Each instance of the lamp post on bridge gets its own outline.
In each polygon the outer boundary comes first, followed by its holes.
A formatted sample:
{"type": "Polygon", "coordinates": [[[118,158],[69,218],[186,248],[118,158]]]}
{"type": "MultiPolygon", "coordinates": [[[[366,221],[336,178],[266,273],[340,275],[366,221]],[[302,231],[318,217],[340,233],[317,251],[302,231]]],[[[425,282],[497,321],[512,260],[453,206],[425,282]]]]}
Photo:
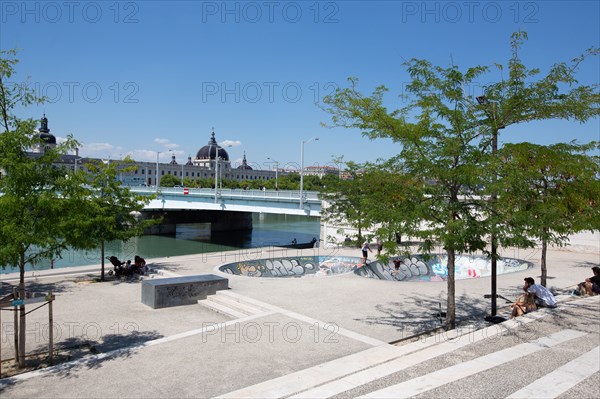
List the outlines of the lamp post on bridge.
{"type": "Polygon", "coordinates": [[[160,179],[159,174],[159,158],[160,152],[158,151],[157,150],[156,168],[156,177],[155,181],[156,185],[156,193],[158,193],[159,187],[159,183],[160,179]]]}
{"type": "Polygon", "coordinates": [[[217,203],[218,183],[219,162],[220,158],[221,157],[217,156],[215,158],[215,188],[214,201],[215,205],[217,203]]]}
{"type": "Polygon", "coordinates": [[[269,157],[267,157],[267,159],[273,161],[271,162],[275,163],[276,169],[276,177],[275,175],[276,180],[276,184],[275,188],[277,192],[278,190],[278,168],[279,162],[269,157]]]}
{"type": "Polygon", "coordinates": [[[313,137],[306,141],[302,140],[301,143],[301,160],[300,181],[300,198],[299,209],[303,209],[304,202],[303,197],[303,185],[304,163],[304,145],[314,140],[317,141],[320,139],[317,137],[313,137]]]}

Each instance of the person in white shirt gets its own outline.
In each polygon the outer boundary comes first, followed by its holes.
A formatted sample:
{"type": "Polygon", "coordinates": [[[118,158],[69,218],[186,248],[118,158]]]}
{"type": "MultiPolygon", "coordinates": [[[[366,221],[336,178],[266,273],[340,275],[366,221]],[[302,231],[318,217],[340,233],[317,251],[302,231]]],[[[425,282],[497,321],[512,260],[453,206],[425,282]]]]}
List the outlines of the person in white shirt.
{"type": "Polygon", "coordinates": [[[541,285],[535,283],[534,279],[531,277],[524,278],[525,284],[523,288],[525,292],[531,293],[536,296],[535,302],[538,307],[544,307],[555,308],[557,305],[557,301],[553,294],[545,287],[541,285]]]}

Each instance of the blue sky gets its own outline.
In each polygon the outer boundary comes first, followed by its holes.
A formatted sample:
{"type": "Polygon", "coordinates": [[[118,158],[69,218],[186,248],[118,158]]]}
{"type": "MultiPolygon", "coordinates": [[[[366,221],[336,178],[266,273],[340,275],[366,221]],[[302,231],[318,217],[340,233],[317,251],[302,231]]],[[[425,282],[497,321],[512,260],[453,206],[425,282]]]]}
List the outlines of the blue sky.
{"type": "MultiPolygon", "coordinates": [[[[385,140],[370,141],[354,130],[322,128],[321,123],[331,120],[316,104],[336,87],[344,87],[349,76],[359,77],[362,93],[370,93],[377,85],[384,84],[390,89],[387,99],[392,107],[407,105],[397,98],[409,78],[401,63],[411,58],[424,58],[446,67],[452,62],[462,68],[508,61],[510,33],[522,29],[530,35],[522,56],[527,65],[545,70],[556,62],[570,60],[592,46],[600,47],[600,1],[458,1],[454,2],[392,1],[55,1],[4,1],[0,1],[0,49],[20,48],[17,81],[28,79],[38,94],[48,96],[47,104],[18,111],[20,117],[40,118],[45,111],[51,132],[60,138],[72,133],[82,144],[80,155],[117,159],[129,154],[135,159],[153,161],[160,150],[162,162],[170,159],[170,149],[181,162],[208,142],[213,126],[217,141],[228,149],[232,162],[240,162],[244,152],[252,166],[268,169],[268,157],[290,167],[299,165],[301,141],[316,136],[320,139],[305,145],[305,165],[331,164],[333,155],[357,162],[390,157],[398,151],[397,145],[385,140]]],[[[528,141],[545,144],[576,139],[582,142],[600,139],[600,122],[595,120],[582,125],[573,122],[551,121],[511,127],[502,132],[501,141],[528,141]]],[[[598,56],[582,65],[578,74],[581,83],[598,83],[600,71],[598,56]]],[[[499,76],[491,73],[481,86],[499,76]]],[[[481,94],[481,87],[472,87],[473,95],[481,94]]]]}

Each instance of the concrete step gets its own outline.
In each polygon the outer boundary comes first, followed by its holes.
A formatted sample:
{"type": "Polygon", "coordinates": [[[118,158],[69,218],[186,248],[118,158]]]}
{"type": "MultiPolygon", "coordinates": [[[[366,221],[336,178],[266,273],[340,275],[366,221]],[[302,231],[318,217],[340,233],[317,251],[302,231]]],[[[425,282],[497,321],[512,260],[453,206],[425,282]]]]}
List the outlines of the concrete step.
{"type": "Polygon", "coordinates": [[[219,396],[219,398],[248,398],[252,397],[271,398],[287,397],[296,398],[328,398],[400,371],[427,361],[434,361],[438,357],[496,335],[500,329],[505,330],[515,328],[520,325],[531,323],[545,316],[548,312],[538,311],[515,320],[511,320],[479,330],[474,335],[474,330],[468,327],[464,331],[465,335],[460,339],[438,339],[444,337],[430,337],[430,339],[408,343],[402,346],[383,345],[340,358],[318,365],[219,396]]]}
{"type": "Polygon", "coordinates": [[[216,295],[211,295],[207,297],[207,301],[216,303],[230,308],[245,315],[254,315],[262,313],[265,313],[265,310],[228,296],[224,295],[218,295],[219,290],[216,295]]]}
{"type": "Polygon", "coordinates": [[[247,316],[247,314],[240,311],[232,308],[227,305],[208,299],[212,297],[210,295],[207,299],[201,300],[197,303],[218,313],[234,318],[242,318],[247,316]]]}
{"type": "Polygon", "coordinates": [[[232,290],[221,290],[216,293],[217,296],[222,296],[227,297],[234,301],[239,302],[257,309],[259,309],[263,312],[281,311],[282,309],[272,305],[262,302],[258,300],[241,295],[231,291],[232,290]]]}

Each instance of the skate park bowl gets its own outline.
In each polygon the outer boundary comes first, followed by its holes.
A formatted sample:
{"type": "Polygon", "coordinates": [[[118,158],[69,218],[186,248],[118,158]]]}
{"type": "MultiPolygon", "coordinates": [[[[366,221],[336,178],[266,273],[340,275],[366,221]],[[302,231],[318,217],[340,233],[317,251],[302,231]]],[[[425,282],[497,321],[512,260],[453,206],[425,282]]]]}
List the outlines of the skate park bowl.
{"type": "MultiPolygon", "coordinates": [[[[376,260],[356,269],[355,273],[361,276],[376,279],[402,281],[447,281],[448,270],[447,265],[448,256],[440,254],[432,254],[428,256],[418,255],[412,255],[408,257],[393,257],[386,263],[376,260]]],[[[491,259],[485,256],[479,256],[457,255],[455,262],[455,279],[465,279],[491,276],[491,259]]],[[[497,275],[526,270],[534,266],[531,262],[512,258],[502,258],[497,260],[497,275]]]]}
{"type": "Polygon", "coordinates": [[[348,273],[353,271],[362,264],[362,259],[355,257],[333,256],[303,256],[301,257],[293,257],[260,259],[250,260],[223,265],[219,267],[219,271],[229,274],[253,277],[275,277],[279,278],[300,277],[308,276],[313,277],[333,276],[348,273]]]}

